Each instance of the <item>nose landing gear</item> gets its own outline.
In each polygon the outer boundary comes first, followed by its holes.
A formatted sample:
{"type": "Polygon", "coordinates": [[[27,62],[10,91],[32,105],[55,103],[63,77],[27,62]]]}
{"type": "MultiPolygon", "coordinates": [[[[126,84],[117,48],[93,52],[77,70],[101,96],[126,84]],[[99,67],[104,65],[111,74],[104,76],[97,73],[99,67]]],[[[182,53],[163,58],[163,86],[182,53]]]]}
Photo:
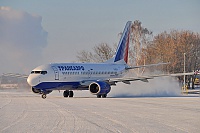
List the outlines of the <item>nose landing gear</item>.
{"type": "Polygon", "coordinates": [[[45,99],[46,99],[47,95],[46,97],[46,94],[42,94],[42,98],[45,99]]]}
{"type": "MultiPolygon", "coordinates": [[[[66,97],[73,97],[74,95],[73,91],[66,90],[63,92],[63,96],[66,97]]],[[[47,94],[43,92],[41,96],[44,100],[45,98],[46,100],[47,94]]]]}

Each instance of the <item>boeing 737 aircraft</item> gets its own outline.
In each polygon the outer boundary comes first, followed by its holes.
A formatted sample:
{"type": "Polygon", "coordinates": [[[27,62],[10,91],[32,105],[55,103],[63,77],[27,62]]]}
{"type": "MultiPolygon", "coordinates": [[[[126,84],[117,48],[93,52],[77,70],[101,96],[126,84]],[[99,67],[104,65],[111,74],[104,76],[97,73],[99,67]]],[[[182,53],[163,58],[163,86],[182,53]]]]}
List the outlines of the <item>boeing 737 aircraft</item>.
{"type": "MultiPolygon", "coordinates": [[[[65,97],[73,97],[73,90],[89,90],[92,94],[97,95],[98,98],[105,98],[110,91],[112,85],[114,85],[118,82],[122,82],[130,84],[130,81],[139,80],[146,81],[151,77],[133,78],[122,78],[129,69],[139,68],[137,67],[131,67],[127,65],[128,58],[129,40],[130,31],[132,22],[128,21],[126,25],[119,43],[116,54],[113,58],[104,63],[54,63],[40,66],[32,70],[30,74],[27,79],[28,84],[32,87],[32,92],[42,94],[42,98],[46,99],[46,95],[50,93],[54,90],[65,90],[62,95],[65,97]]],[[[144,65],[139,67],[145,67],[144,65]]]]}
{"type": "MultiPolygon", "coordinates": [[[[128,21],[126,25],[120,40],[115,56],[111,59],[104,63],[54,63],[40,66],[33,69],[27,79],[28,84],[31,86],[33,92],[36,93],[42,94],[42,98],[45,99],[47,94],[51,93],[54,90],[64,90],[63,95],[65,97],[73,97],[74,95],[73,90],[89,90],[90,94],[97,95],[97,98],[103,98],[107,97],[107,95],[111,90],[111,86],[116,84],[118,82],[122,82],[130,85],[130,81],[140,80],[145,82],[154,77],[145,77],[127,78],[123,78],[126,72],[127,72],[131,69],[133,69],[147,66],[138,66],[132,67],[127,65],[128,58],[129,44],[129,40],[131,25],[132,21],[128,21]]],[[[159,65],[157,64],[147,65],[150,66],[159,65]]]]}

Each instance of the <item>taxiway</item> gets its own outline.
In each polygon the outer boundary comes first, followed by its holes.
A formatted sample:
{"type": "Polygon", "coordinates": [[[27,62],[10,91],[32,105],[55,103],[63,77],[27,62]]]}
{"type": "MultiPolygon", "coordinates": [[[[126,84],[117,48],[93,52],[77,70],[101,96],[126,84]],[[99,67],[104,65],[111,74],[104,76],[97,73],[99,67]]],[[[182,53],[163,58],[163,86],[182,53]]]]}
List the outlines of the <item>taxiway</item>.
{"type": "Polygon", "coordinates": [[[97,132],[127,132],[125,133],[134,132],[140,132],[142,133],[147,132],[151,133],[158,132],[166,133],[171,132],[196,132],[200,132],[200,97],[196,96],[188,97],[189,96],[177,97],[143,97],[121,98],[110,98],[100,99],[93,97],[85,97],[63,98],[62,95],[51,95],[46,98],[48,99],[43,99],[39,96],[30,92],[0,92],[0,133],[15,132],[15,133],[36,132],[67,132],[71,133],[90,132],[92,133],[97,132]]]}

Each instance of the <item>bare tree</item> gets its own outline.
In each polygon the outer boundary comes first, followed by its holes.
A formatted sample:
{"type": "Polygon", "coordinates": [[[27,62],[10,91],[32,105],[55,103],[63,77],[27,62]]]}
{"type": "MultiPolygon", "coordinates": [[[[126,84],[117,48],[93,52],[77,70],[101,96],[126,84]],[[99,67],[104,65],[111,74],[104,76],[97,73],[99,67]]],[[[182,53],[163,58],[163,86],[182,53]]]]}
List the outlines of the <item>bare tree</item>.
{"type": "Polygon", "coordinates": [[[169,33],[165,32],[167,31],[161,33],[156,36],[155,36],[153,41],[147,48],[143,49],[143,55],[145,59],[146,57],[146,62],[151,63],[162,62],[170,62],[170,64],[165,66],[165,70],[174,73],[179,72],[183,72],[183,64],[184,53],[186,53],[186,71],[190,72],[191,71],[196,70],[199,66],[200,68],[200,58],[199,60],[200,54],[200,37],[198,33],[194,33],[189,31],[181,31],[173,30],[169,33]]]}
{"type": "MultiPolygon", "coordinates": [[[[129,60],[129,65],[140,65],[156,63],[161,62],[170,62],[169,65],[162,66],[157,68],[158,69],[173,73],[179,72],[183,72],[183,54],[186,53],[186,71],[190,71],[195,70],[200,68],[200,34],[189,31],[181,31],[173,30],[169,33],[165,31],[157,35],[153,38],[153,33],[146,28],[142,27],[142,23],[136,19],[133,23],[131,27],[130,39],[129,60]]],[[[107,43],[101,43],[93,48],[93,52],[89,52],[84,50],[78,53],[77,59],[82,62],[104,62],[109,59],[113,57],[114,53],[115,53],[116,45],[114,45],[114,48],[110,47],[107,43]]],[[[141,71],[137,71],[137,74],[141,73],[144,70],[139,70],[141,71]]]]}
{"type": "MultiPolygon", "coordinates": [[[[131,27],[130,40],[132,41],[130,41],[129,58],[129,65],[141,65],[145,64],[145,58],[143,58],[142,53],[142,49],[146,47],[152,39],[152,32],[150,31],[146,28],[142,27],[142,23],[138,20],[134,21],[131,27]],[[143,59],[141,59],[142,57],[143,59]]],[[[115,55],[115,50],[117,47],[115,44],[113,48],[112,48],[106,43],[102,43],[93,48],[93,52],[89,52],[84,50],[80,52],[79,52],[77,57],[79,61],[84,62],[103,62],[113,57],[114,53],[115,55]]],[[[119,33],[120,37],[122,34],[123,33],[119,33]]]]}
{"type": "Polygon", "coordinates": [[[92,62],[92,60],[93,54],[90,52],[83,50],[79,52],[78,51],[77,59],[78,57],[78,61],[83,62],[92,62]]]}
{"type": "Polygon", "coordinates": [[[77,57],[79,61],[84,62],[104,62],[113,57],[114,53],[114,49],[111,47],[106,43],[100,43],[100,44],[96,46],[93,48],[93,52],[89,52],[84,50],[80,52],[79,52],[77,57]]]}
{"type": "Polygon", "coordinates": [[[134,21],[131,27],[130,42],[131,42],[129,56],[129,61],[131,65],[143,65],[144,63],[145,62],[141,62],[142,54],[142,49],[146,47],[147,47],[147,44],[148,46],[150,40],[152,40],[153,35],[151,31],[150,31],[146,28],[143,27],[141,22],[139,20],[135,20],[137,21],[134,21]]]}
{"type": "MultiPolygon", "coordinates": [[[[138,20],[137,20],[133,22],[131,26],[130,37],[129,55],[129,57],[128,64],[132,66],[144,65],[145,63],[145,58],[143,56],[142,51],[143,53],[142,49],[146,48],[149,44],[152,41],[153,37],[152,31],[148,30],[148,29],[143,27],[141,22],[138,20]]],[[[145,70],[144,68],[142,69],[133,70],[132,72],[138,75],[141,75],[144,71],[145,70]]],[[[122,35],[122,33],[118,34],[121,35],[122,35]]]]}

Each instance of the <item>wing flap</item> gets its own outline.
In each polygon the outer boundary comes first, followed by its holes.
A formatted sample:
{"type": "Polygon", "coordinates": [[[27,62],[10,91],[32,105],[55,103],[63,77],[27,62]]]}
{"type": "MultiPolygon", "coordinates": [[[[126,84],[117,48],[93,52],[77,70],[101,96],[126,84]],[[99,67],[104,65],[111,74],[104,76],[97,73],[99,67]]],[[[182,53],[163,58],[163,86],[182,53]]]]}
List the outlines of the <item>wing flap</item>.
{"type": "Polygon", "coordinates": [[[114,78],[109,80],[109,82],[122,82],[128,84],[130,84],[130,81],[138,81],[139,80],[144,82],[148,82],[148,79],[153,79],[153,77],[131,77],[129,78],[114,78]]]}
{"type": "Polygon", "coordinates": [[[183,73],[169,74],[152,75],[147,76],[135,77],[121,78],[115,78],[109,79],[109,83],[112,85],[115,85],[115,83],[120,82],[122,82],[126,84],[130,84],[130,81],[139,81],[148,82],[148,79],[152,79],[156,77],[173,77],[187,75],[194,75],[194,72],[189,72],[191,73],[183,73]]]}
{"type": "Polygon", "coordinates": [[[135,66],[129,66],[126,68],[127,70],[130,69],[134,69],[138,68],[149,67],[156,66],[170,64],[168,63],[160,63],[156,64],[151,64],[147,65],[135,66]]]}

